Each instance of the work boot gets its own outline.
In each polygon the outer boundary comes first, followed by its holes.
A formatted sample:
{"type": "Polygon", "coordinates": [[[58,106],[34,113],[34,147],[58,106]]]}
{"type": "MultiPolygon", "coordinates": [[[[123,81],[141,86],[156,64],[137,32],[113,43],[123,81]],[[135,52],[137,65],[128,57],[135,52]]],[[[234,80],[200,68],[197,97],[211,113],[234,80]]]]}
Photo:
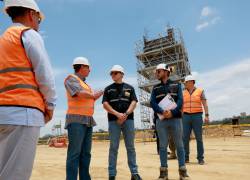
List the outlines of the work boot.
{"type": "Polygon", "coordinates": [[[115,180],[116,179],[115,176],[109,176],[109,180],[115,180]]]}
{"type": "Polygon", "coordinates": [[[131,176],[131,180],[142,180],[142,178],[138,175],[140,174],[132,174],[131,176]]]}
{"type": "Polygon", "coordinates": [[[158,179],[159,180],[168,180],[168,171],[167,167],[160,167],[160,175],[158,179]]]}
{"type": "Polygon", "coordinates": [[[189,176],[188,176],[186,167],[184,166],[182,167],[180,167],[179,170],[179,176],[180,180],[189,180],[189,176]]]}
{"type": "Polygon", "coordinates": [[[205,161],[203,160],[198,160],[198,164],[200,165],[204,165],[205,163],[205,161]]]}
{"type": "Polygon", "coordinates": [[[171,152],[168,158],[169,160],[176,159],[177,159],[177,157],[175,153],[176,152],[171,152]]]}

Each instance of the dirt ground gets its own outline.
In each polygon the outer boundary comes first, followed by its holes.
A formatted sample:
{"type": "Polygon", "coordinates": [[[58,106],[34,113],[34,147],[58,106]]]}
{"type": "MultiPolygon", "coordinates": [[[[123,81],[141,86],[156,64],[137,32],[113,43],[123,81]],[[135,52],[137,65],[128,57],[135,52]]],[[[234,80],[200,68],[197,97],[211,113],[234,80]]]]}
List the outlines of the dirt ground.
{"type": "MultiPolygon", "coordinates": [[[[187,166],[188,172],[192,180],[250,180],[250,137],[228,137],[226,138],[204,138],[205,148],[205,158],[206,164],[202,166],[197,164],[196,155],[196,144],[194,140],[192,140],[190,145],[191,149],[190,162],[187,166]]],[[[38,145],[37,152],[33,172],[31,180],[61,180],[65,179],[65,170],[66,148],[61,149],[53,148],[43,145],[38,145]]],[[[159,174],[159,158],[156,152],[156,146],[155,142],[149,142],[145,143],[136,143],[137,161],[139,168],[139,172],[144,180],[156,180],[159,174]]],[[[94,142],[93,145],[92,152],[91,171],[92,179],[108,179],[107,166],[109,142],[94,142]]],[[[118,158],[117,167],[118,171],[117,178],[119,180],[130,180],[130,175],[127,163],[126,150],[123,141],[121,141],[118,158]]],[[[169,177],[171,180],[178,179],[178,169],[176,160],[169,160],[169,177]]]]}

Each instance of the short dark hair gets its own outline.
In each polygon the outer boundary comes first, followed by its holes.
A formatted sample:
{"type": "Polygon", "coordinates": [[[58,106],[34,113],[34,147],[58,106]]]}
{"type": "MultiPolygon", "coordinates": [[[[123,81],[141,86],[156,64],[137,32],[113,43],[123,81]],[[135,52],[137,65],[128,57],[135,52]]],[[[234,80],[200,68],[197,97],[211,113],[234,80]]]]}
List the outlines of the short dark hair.
{"type": "Polygon", "coordinates": [[[76,64],[74,65],[73,66],[73,67],[75,71],[75,73],[79,72],[79,71],[82,66],[81,64],[76,64]]]}
{"type": "Polygon", "coordinates": [[[23,16],[29,11],[31,10],[31,9],[23,7],[18,7],[14,6],[16,7],[9,7],[6,11],[7,13],[11,18],[13,20],[18,17],[23,16]]]}

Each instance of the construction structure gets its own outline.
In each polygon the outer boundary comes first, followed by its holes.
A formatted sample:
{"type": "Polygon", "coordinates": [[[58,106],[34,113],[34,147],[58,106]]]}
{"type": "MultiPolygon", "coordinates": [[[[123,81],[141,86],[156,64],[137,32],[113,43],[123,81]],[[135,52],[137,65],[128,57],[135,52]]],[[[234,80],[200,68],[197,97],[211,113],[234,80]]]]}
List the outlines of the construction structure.
{"type": "Polygon", "coordinates": [[[152,111],[149,104],[150,96],[151,91],[153,86],[159,82],[155,77],[155,69],[158,64],[162,63],[166,63],[172,70],[170,77],[171,80],[176,81],[182,81],[186,75],[190,74],[190,68],[187,51],[186,51],[183,38],[181,34],[180,30],[169,27],[166,30],[166,35],[164,36],[159,35],[157,38],[149,40],[144,34],[143,40],[136,43],[135,51],[137,60],[137,79],[139,90],[140,112],[141,121],[143,126],[143,129],[147,129],[151,128],[152,111]]]}

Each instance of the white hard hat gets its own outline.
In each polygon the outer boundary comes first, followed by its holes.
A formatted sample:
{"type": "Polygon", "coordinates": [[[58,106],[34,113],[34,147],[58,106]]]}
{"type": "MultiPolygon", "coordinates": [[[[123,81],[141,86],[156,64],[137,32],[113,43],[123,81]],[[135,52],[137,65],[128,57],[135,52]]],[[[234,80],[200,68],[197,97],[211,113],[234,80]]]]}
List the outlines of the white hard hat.
{"type": "Polygon", "coordinates": [[[190,75],[187,75],[185,78],[185,82],[190,81],[195,81],[195,80],[194,76],[190,75]]]}
{"type": "Polygon", "coordinates": [[[83,57],[76,57],[73,61],[73,65],[76,65],[77,64],[90,66],[90,64],[87,58],[83,57]]]}
{"type": "Polygon", "coordinates": [[[110,73],[115,71],[120,72],[124,74],[124,68],[122,66],[118,65],[115,65],[111,68],[110,73]]]}
{"type": "Polygon", "coordinates": [[[22,7],[31,9],[39,13],[39,15],[42,21],[45,18],[43,14],[40,10],[36,2],[34,1],[36,0],[4,0],[5,4],[4,7],[5,13],[9,7],[22,7]]]}
{"type": "Polygon", "coordinates": [[[170,69],[166,64],[162,63],[160,64],[158,64],[156,68],[156,70],[160,70],[160,69],[169,71],[170,72],[172,71],[170,69]]]}

